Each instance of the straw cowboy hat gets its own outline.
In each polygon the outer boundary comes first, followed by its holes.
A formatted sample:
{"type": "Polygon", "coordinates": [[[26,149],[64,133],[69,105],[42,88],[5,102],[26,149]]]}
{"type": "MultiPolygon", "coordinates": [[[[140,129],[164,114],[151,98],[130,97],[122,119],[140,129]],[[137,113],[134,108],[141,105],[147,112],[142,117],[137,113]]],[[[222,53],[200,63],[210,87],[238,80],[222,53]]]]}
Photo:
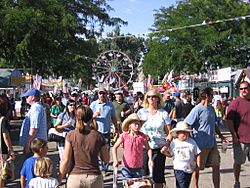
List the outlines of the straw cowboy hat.
{"type": "Polygon", "coordinates": [[[177,123],[175,128],[170,131],[170,134],[175,137],[177,132],[179,131],[192,132],[192,130],[189,125],[185,122],[183,121],[181,121],[177,123]]]}
{"type": "Polygon", "coordinates": [[[145,122],[141,120],[140,120],[136,113],[133,113],[131,114],[124,120],[122,124],[122,128],[123,132],[128,132],[129,128],[129,124],[133,121],[139,121],[141,123],[145,122]]]}

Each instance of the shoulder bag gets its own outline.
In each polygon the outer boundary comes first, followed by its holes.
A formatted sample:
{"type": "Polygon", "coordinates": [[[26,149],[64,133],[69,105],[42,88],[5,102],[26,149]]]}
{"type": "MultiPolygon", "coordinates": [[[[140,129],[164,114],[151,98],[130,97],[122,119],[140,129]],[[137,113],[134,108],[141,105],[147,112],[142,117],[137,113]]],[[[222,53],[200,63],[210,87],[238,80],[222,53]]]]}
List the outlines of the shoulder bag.
{"type": "Polygon", "coordinates": [[[65,138],[66,134],[63,132],[59,132],[55,129],[57,128],[50,128],[48,132],[48,141],[50,142],[54,142],[63,143],[65,142],[65,138]]]}

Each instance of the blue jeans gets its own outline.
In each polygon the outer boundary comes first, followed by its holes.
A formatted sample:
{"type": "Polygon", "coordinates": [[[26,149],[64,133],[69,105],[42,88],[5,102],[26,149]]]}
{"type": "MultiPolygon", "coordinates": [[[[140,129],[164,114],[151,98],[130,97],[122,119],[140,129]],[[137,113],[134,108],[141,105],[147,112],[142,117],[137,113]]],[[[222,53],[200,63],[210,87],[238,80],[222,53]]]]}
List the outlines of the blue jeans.
{"type": "Polygon", "coordinates": [[[133,168],[123,167],[121,170],[122,176],[126,178],[141,178],[143,174],[143,168],[133,168]]]}
{"type": "Polygon", "coordinates": [[[192,173],[187,173],[183,171],[179,170],[174,170],[174,172],[176,180],[176,188],[188,188],[190,184],[192,175],[192,173]]]}

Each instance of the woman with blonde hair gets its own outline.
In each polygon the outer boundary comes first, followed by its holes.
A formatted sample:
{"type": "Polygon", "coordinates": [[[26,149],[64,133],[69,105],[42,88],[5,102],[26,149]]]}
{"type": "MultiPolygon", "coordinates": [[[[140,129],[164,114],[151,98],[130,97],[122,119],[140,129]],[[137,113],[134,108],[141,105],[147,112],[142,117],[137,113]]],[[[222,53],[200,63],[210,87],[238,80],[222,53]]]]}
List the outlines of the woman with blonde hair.
{"type": "Polygon", "coordinates": [[[56,179],[52,177],[53,173],[53,163],[51,159],[47,157],[43,157],[36,159],[34,167],[34,173],[37,177],[30,180],[29,185],[30,188],[57,188],[59,184],[57,180],[58,179],[56,179]]]}
{"type": "MultiPolygon", "coordinates": [[[[168,113],[162,107],[162,99],[160,93],[156,90],[149,90],[146,94],[144,100],[144,108],[140,109],[137,113],[138,117],[145,122],[142,126],[141,131],[149,136],[149,140],[148,140],[150,148],[152,148],[153,154],[153,164],[154,162],[153,171],[153,179],[155,183],[155,188],[161,188],[165,182],[165,178],[164,174],[166,157],[160,152],[162,147],[168,144],[166,140],[166,135],[170,141],[172,137],[169,133],[171,129],[171,121],[168,113]]],[[[144,167],[143,165],[145,175],[149,175],[147,154],[146,150],[144,152],[143,161],[144,167]]]]}
{"type": "Polygon", "coordinates": [[[103,161],[107,163],[109,162],[109,153],[108,146],[103,136],[97,130],[96,124],[92,120],[93,114],[92,110],[87,106],[79,106],[76,111],[76,129],[68,133],[66,137],[65,143],[65,147],[64,158],[60,165],[59,173],[60,172],[59,179],[59,183],[67,172],[69,175],[67,183],[67,188],[81,188],[85,187],[96,188],[96,187],[101,188],[103,187],[103,177],[99,168],[99,164],[98,157],[103,161]],[[73,163],[71,169],[68,169],[68,163],[73,163]]]}
{"type": "MultiPolygon", "coordinates": [[[[0,177],[3,177],[2,176],[2,163],[8,159],[14,160],[15,159],[15,155],[12,144],[9,134],[10,126],[8,121],[6,117],[7,117],[7,108],[8,110],[7,104],[8,106],[7,100],[2,96],[0,96],[0,127],[1,131],[0,140],[1,147],[0,156],[0,177]]],[[[0,188],[3,188],[4,186],[4,180],[1,178],[0,179],[0,188]]]]}

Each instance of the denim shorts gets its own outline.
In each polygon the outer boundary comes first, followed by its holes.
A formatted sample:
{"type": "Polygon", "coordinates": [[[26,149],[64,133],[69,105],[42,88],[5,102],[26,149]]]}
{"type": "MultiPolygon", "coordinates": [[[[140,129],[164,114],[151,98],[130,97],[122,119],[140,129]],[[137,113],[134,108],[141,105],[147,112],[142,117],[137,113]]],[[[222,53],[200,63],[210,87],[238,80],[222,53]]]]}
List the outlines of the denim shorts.
{"type": "Polygon", "coordinates": [[[188,188],[190,184],[192,176],[192,173],[187,173],[183,171],[179,170],[174,170],[174,172],[176,180],[176,188],[188,188]]]}
{"type": "Polygon", "coordinates": [[[126,178],[141,178],[143,175],[143,168],[133,168],[123,167],[121,170],[122,176],[126,178]]]}

